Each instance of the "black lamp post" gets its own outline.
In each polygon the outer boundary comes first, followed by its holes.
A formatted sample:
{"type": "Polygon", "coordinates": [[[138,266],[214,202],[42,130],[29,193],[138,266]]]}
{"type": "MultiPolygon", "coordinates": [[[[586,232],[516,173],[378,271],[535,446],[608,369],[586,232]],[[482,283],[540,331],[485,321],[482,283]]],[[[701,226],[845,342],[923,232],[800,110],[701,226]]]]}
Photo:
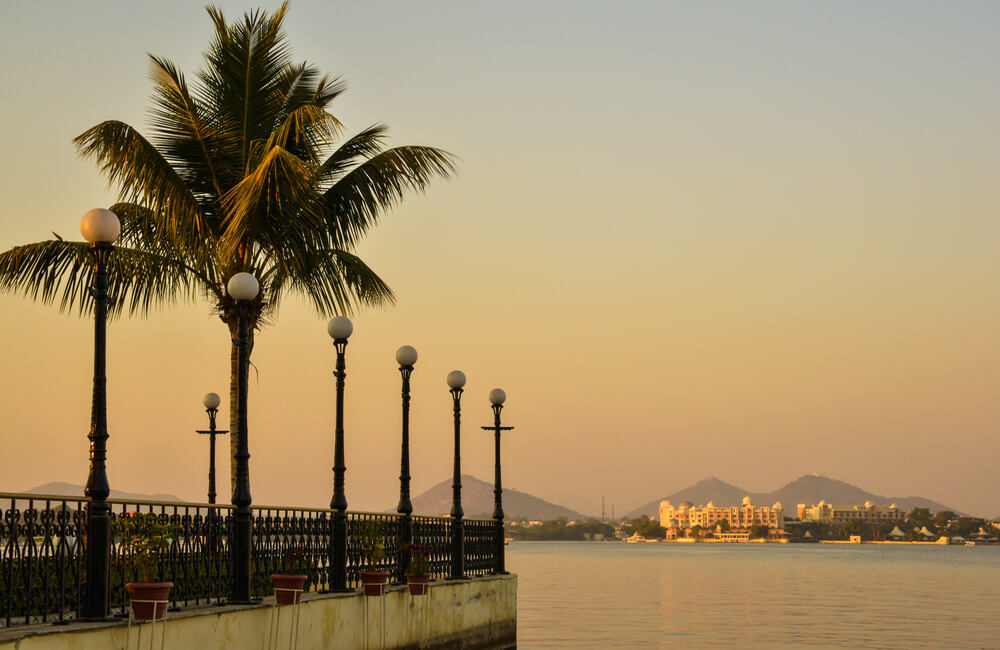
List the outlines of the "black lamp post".
{"type": "Polygon", "coordinates": [[[404,516],[401,525],[401,544],[397,579],[401,582],[405,581],[407,550],[413,539],[412,505],[410,497],[409,429],[410,387],[410,377],[418,357],[417,351],[411,346],[402,346],[396,352],[395,356],[402,378],[402,437],[400,487],[400,498],[396,511],[404,516]]]}
{"type": "Polygon", "coordinates": [[[251,306],[259,291],[259,283],[250,273],[240,272],[231,277],[227,286],[229,295],[236,300],[238,313],[238,357],[237,400],[238,404],[236,468],[235,487],[231,503],[236,506],[234,540],[233,544],[234,572],[232,602],[236,604],[246,604],[251,602],[251,538],[252,518],[248,463],[250,455],[248,449],[247,406],[249,355],[249,323],[251,306]]]}
{"type": "Polygon", "coordinates": [[[466,380],[465,373],[455,369],[447,377],[447,381],[453,400],[454,424],[454,459],[453,482],[453,503],[451,511],[452,523],[452,563],[450,579],[464,579],[464,527],[463,518],[464,514],[461,503],[461,473],[460,450],[461,411],[460,402],[466,380]]]}
{"type": "Polygon", "coordinates": [[[110,506],[107,501],[110,491],[106,468],[107,449],[106,368],[106,326],[108,303],[108,280],[107,265],[115,242],[121,231],[120,221],[112,211],[96,208],[85,213],[81,221],[81,233],[91,244],[91,252],[95,262],[94,287],[89,291],[95,302],[95,348],[91,429],[88,437],[90,441],[90,466],[85,494],[90,499],[87,505],[86,556],[86,593],[84,606],[85,616],[93,620],[108,619],[110,571],[110,506]]]}
{"type": "Polygon", "coordinates": [[[216,435],[223,435],[229,432],[226,430],[216,430],[216,418],[221,400],[218,394],[209,392],[203,397],[203,403],[209,418],[209,430],[198,430],[197,433],[211,436],[210,437],[209,472],[208,477],[208,504],[216,504],[215,457],[216,435]]]}
{"type": "Polygon", "coordinates": [[[505,574],[504,555],[504,514],[502,508],[501,462],[500,443],[501,432],[511,430],[515,427],[501,427],[501,411],[507,395],[502,389],[496,388],[490,392],[489,397],[494,415],[494,423],[492,427],[483,426],[483,430],[493,430],[495,434],[495,467],[494,508],[493,516],[495,523],[494,540],[496,563],[495,574],[505,574]]]}
{"type": "MultiPolygon", "coordinates": [[[[224,435],[229,431],[216,429],[216,418],[221,400],[218,394],[209,392],[203,398],[203,404],[209,417],[209,430],[198,430],[197,433],[210,436],[209,472],[208,477],[208,504],[216,504],[215,457],[216,435],[224,435]]],[[[215,508],[209,508],[207,518],[207,543],[213,554],[216,552],[219,538],[218,531],[219,517],[215,508]]]]}
{"type": "Polygon", "coordinates": [[[329,560],[332,568],[331,589],[335,591],[346,591],[347,537],[347,526],[345,484],[344,433],[343,422],[345,371],[345,353],[348,340],[353,331],[353,325],[349,319],[339,315],[329,321],[327,329],[333,341],[337,356],[335,376],[336,380],[336,414],[334,464],[334,490],[330,508],[335,511],[332,521],[332,556],[329,560]]]}

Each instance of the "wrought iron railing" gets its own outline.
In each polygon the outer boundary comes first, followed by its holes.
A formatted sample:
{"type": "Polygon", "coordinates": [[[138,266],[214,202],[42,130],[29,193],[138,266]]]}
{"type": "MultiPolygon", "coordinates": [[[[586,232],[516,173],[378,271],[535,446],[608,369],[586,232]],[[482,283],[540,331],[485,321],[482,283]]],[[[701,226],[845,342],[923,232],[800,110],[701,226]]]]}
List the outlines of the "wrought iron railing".
{"type": "Polygon", "coordinates": [[[428,546],[429,556],[430,573],[433,579],[445,579],[450,575],[452,554],[451,531],[451,519],[442,517],[413,516],[414,542],[428,546]]]}
{"type": "Polygon", "coordinates": [[[464,519],[464,541],[465,571],[466,575],[485,575],[493,572],[496,566],[495,543],[494,545],[496,526],[494,520],[486,520],[464,519]]]}
{"type": "Polygon", "coordinates": [[[229,542],[233,506],[192,503],[168,503],[151,501],[109,499],[112,509],[111,571],[109,612],[127,617],[128,602],[125,585],[137,579],[129,559],[121,547],[118,522],[122,517],[149,513],[157,515],[161,522],[176,525],[178,532],[177,539],[166,554],[160,558],[157,580],[175,583],[171,593],[171,607],[180,607],[223,603],[228,598],[231,569],[229,557],[229,542]]]}
{"type": "MultiPolygon", "coordinates": [[[[72,620],[82,615],[85,586],[85,558],[83,539],[86,528],[87,498],[0,493],[3,518],[0,528],[0,627],[72,620]]],[[[159,562],[158,579],[174,583],[170,601],[173,608],[224,604],[229,597],[233,577],[230,546],[234,507],[227,505],[111,499],[112,513],[111,571],[109,610],[113,615],[126,616],[128,604],[125,585],[136,578],[120,545],[120,519],[148,512],[177,527],[178,538],[159,562]]],[[[271,574],[290,569],[304,570],[308,577],[306,591],[330,590],[333,510],[325,509],[254,506],[253,510],[251,595],[258,599],[272,594],[271,574]],[[297,566],[291,566],[292,558],[298,558],[297,566]]],[[[360,570],[385,570],[393,583],[400,583],[405,556],[400,542],[408,519],[399,514],[348,512],[347,587],[357,588],[360,570]],[[363,528],[374,524],[380,532],[385,552],[383,559],[373,566],[363,554],[358,534],[363,528]]],[[[409,518],[414,543],[428,546],[431,576],[435,579],[449,578],[452,564],[451,518],[415,516],[409,518]]],[[[493,543],[494,521],[464,519],[464,551],[466,575],[486,575],[496,567],[496,549],[493,543]]]]}
{"type": "Polygon", "coordinates": [[[0,623],[4,626],[50,622],[64,622],[79,616],[82,607],[84,550],[79,532],[86,527],[86,499],[69,497],[0,493],[3,520],[0,533],[0,623]]]}
{"type": "Polygon", "coordinates": [[[270,575],[292,569],[304,571],[308,577],[305,587],[305,591],[323,591],[329,589],[330,579],[330,554],[332,511],[327,509],[293,508],[262,506],[252,508],[253,513],[252,536],[253,540],[251,594],[255,599],[273,594],[270,575]],[[298,561],[293,560],[298,555],[298,561]]]}
{"type": "Polygon", "coordinates": [[[398,583],[397,576],[399,571],[402,516],[397,514],[353,512],[348,512],[347,575],[348,588],[360,586],[359,571],[388,571],[391,582],[398,583]],[[379,529],[382,538],[383,560],[377,563],[372,563],[364,557],[361,545],[359,528],[374,525],[379,529]]]}

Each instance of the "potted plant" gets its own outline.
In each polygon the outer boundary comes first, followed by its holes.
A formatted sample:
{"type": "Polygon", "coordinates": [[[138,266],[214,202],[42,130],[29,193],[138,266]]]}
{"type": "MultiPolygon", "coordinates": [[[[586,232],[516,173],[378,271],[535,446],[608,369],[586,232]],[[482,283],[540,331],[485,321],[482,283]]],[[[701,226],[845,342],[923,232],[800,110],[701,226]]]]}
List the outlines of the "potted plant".
{"type": "Polygon", "coordinates": [[[294,546],[285,551],[283,564],[286,568],[281,573],[271,574],[271,578],[277,604],[281,605],[296,604],[300,602],[305,583],[308,578],[305,558],[306,550],[304,546],[294,546]]]}
{"type": "Polygon", "coordinates": [[[117,523],[120,536],[120,553],[126,563],[130,565],[137,580],[126,584],[134,616],[137,621],[162,620],[165,616],[167,601],[174,583],[168,582],[154,582],[158,572],[160,558],[167,552],[178,537],[178,526],[161,521],[154,513],[138,514],[119,518],[117,523]]]}
{"type": "Polygon", "coordinates": [[[380,521],[366,521],[356,523],[354,533],[358,540],[363,555],[367,561],[368,570],[359,570],[359,576],[366,596],[382,596],[389,577],[388,572],[374,568],[385,559],[384,526],[380,521]]]}
{"type": "Polygon", "coordinates": [[[426,595],[429,591],[429,584],[430,580],[429,569],[429,564],[430,546],[423,544],[409,543],[406,548],[409,558],[409,562],[406,575],[407,583],[409,590],[412,595],[426,595]]]}

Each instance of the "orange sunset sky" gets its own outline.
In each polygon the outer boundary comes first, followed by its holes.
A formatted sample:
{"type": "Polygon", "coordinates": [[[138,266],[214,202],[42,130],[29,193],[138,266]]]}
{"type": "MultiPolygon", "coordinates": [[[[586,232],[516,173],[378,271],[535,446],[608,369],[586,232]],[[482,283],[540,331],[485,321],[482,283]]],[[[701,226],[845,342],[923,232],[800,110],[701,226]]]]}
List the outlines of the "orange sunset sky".
{"type": "MultiPolygon", "coordinates": [[[[384,3],[295,1],[285,25],[295,55],[347,80],[350,90],[332,105],[348,135],[384,120],[394,144],[434,144],[460,157],[458,177],[409,198],[374,230],[358,252],[397,292],[397,306],[355,314],[347,361],[347,495],[351,509],[392,509],[399,493],[399,379],[393,351],[408,343],[421,353],[413,376],[412,467],[414,495],[451,475],[451,411],[445,376],[453,368],[465,371],[463,470],[487,481],[493,477],[488,390],[507,390],[504,484],[549,500],[598,510],[602,493],[619,514],[711,475],[754,491],[769,491],[814,470],[885,496],[922,495],[976,515],[1000,515],[1000,181],[1000,5],[985,2],[539,3],[384,3]]],[[[150,89],[145,52],[166,56],[190,74],[197,67],[212,26],[200,2],[134,3],[8,3],[0,33],[4,143],[0,166],[0,249],[59,235],[77,240],[80,215],[115,199],[92,163],[76,158],[70,139],[101,120],[118,118],[146,131],[150,89]]],[[[109,325],[109,475],[112,488],[203,500],[208,466],[202,393],[228,391],[229,333],[201,300],[109,325]]],[[[92,322],[19,296],[1,295],[3,384],[0,394],[0,490],[19,491],[53,480],[82,484],[86,478],[93,339],[92,322]]],[[[321,506],[330,502],[334,407],[333,354],[323,316],[291,298],[254,347],[250,400],[251,484],[255,503],[321,506]]],[[[230,18],[258,5],[224,2],[230,18]]],[[[218,463],[223,502],[229,464],[218,463]]]]}

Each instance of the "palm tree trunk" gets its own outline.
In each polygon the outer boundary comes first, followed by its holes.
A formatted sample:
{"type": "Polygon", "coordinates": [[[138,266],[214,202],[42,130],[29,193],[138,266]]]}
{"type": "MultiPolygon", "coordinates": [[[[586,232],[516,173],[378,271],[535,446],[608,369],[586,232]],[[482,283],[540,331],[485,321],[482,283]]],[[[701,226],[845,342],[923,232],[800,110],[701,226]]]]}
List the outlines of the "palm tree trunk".
{"type": "MultiPolygon", "coordinates": [[[[229,435],[230,449],[230,473],[231,495],[235,492],[236,470],[236,454],[238,447],[239,435],[243,435],[238,431],[238,387],[239,375],[238,318],[234,313],[233,320],[226,322],[230,332],[231,342],[230,365],[230,431],[229,435]]],[[[254,342],[255,321],[252,317],[249,324],[248,357],[252,355],[254,342]]]]}
{"type": "Polygon", "coordinates": [[[230,373],[230,389],[229,393],[230,407],[229,411],[230,421],[229,432],[230,452],[229,456],[230,462],[230,473],[231,495],[235,492],[236,462],[236,456],[238,441],[238,391],[239,355],[237,338],[238,328],[238,321],[227,322],[231,334],[230,373]]]}

